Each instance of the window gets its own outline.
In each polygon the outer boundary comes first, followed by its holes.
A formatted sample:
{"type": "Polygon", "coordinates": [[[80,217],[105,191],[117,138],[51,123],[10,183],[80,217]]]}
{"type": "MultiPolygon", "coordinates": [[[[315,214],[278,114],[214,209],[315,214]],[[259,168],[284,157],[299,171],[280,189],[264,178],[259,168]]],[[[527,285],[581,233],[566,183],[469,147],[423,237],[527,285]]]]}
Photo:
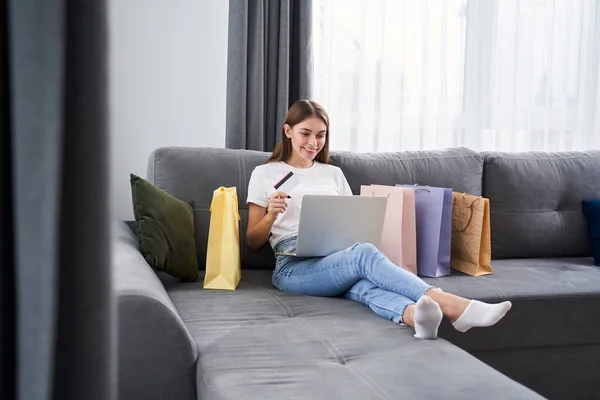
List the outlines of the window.
{"type": "Polygon", "coordinates": [[[331,147],[336,150],[383,151],[430,149],[464,146],[477,150],[496,150],[509,151],[542,150],[551,151],[600,148],[600,6],[594,0],[505,0],[499,1],[467,0],[314,0],[314,98],[327,109],[331,118],[331,147]]]}

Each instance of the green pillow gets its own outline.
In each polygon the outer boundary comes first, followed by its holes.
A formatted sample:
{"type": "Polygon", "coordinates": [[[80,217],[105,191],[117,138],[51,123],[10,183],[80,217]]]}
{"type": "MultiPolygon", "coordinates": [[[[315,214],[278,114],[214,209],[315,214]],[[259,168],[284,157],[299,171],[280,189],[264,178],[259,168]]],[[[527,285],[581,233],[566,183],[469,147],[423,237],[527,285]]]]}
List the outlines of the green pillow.
{"type": "Polygon", "coordinates": [[[167,193],[156,186],[134,174],[130,175],[134,214],[136,222],[136,231],[139,243],[139,248],[146,261],[153,267],[163,271],[184,281],[197,281],[199,272],[194,235],[193,203],[182,201],[167,193]]]}

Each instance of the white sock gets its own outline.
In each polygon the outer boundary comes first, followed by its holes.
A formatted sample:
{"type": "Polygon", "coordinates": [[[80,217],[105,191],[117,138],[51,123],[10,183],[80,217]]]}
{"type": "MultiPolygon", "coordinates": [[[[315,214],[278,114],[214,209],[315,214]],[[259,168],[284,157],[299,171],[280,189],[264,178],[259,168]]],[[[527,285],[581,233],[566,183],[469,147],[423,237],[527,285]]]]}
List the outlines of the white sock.
{"type": "Polygon", "coordinates": [[[469,304],[463,313],[453,324],[455,329],[461,332],[465,332],[474,327],[485,327],[494,325],[509,311],[512,305],[510,301],[506,301],[498,304],[489,304],[475,300],[471,300],[469,304]]]}
{"type": "Polygon", "coordinates": [[[421,339],[435,339],[437,336],[439,326],[443,317],[443,314],[438,303],[429,297],[424,295],[417,301],[414,315],[415,337],[421,339]]]}

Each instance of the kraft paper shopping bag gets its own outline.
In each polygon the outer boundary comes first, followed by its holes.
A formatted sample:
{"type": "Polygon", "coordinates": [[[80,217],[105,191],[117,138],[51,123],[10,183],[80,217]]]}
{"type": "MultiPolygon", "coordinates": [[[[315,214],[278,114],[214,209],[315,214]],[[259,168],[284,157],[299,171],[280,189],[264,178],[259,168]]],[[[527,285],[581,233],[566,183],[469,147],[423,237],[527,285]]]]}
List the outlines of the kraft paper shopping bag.
{"type": "Polygon", "coordinates": [[[207,249],[206,270],[204,285],[204,289],[218,289],[235,290],[241,278],[241,271],[239,225],[238,201],[236,187],[221,187],[214,191],[210,209],[211,214],[207,249]]]}
{"type": "Polygon", "coordinates": [[[454,193],[453,194],[451,268],[473,276],[478,276],[492,274],[493,270],[490,265],[491,259],[490,211],[489,200],[480,196],[475,196],[464,193],[454,193]]]}
{"type": "Polygon", "coordinates": [[[396,185],[415,188],[415,202],[417,245],[417,269],[418,275],[429,277],[440,277],[450,274],[452,207],[452,189],[426,186],[396,185]]]}
{"type": "Polygon", "coordinates": [[[384,223],[379,250],[391,261],[395,264],[415,274],[417,273],[416,223],[415,216],[415,192],[413,188],[399,187],[379,185],[362,185],[360,194],[363,196],[384,195],[388,197],[384,223]]]}

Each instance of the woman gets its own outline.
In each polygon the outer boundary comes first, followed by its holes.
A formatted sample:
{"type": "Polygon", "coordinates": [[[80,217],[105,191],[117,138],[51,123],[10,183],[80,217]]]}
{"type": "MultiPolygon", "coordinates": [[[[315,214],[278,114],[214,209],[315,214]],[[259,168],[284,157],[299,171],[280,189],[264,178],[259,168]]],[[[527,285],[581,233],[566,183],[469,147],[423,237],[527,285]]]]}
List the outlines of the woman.
{"type": "MultiPolygon", "coordinates": [[[[367,306],[379,315],[396,323],[408,325],[415,328],[415,337],[425,339],[435,339],[443,316],[447,317],[458,331],[465,332],[473,327],[491,326],[499,321],[511,307],[511,303],[489,304],[452,295],[429,285],[416,276],[393,264],[371,244],[355,244],[350,248],[325,257],[303,258],[277,254],[276,268],[273,274],[273,285],[282,291],[317,296],[343,296],[367,306]]],[[[248,192],[249,215],[248,219],[247,242],[250,248],[257,249],[269,241],[276,254],[294,252],[303,195],[308,194],[322,194],[353,195],[341,169],[329,164],[329,119],[324,109],[314,101],[301,100],[292,105],[286,117],[280,142],[266,164],[256,167],[251,176],[248,192]],[[291,171],[300,177],[300,184],[289,193],[276,192],[273,185],[291,171]]]]}

